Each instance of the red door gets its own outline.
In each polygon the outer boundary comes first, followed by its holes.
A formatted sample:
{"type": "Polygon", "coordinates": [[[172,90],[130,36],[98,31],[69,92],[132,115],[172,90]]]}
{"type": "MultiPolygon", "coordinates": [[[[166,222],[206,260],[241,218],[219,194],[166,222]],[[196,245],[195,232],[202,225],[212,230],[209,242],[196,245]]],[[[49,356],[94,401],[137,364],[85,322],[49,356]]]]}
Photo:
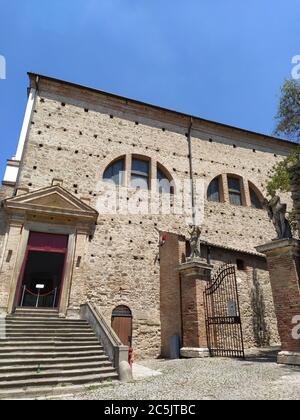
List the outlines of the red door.
{"type": "Polygon", "coordinates": [[[64,272],[68,243],[68,235],[61,235],[31,232],[29,238],[16,295],[15,306],[55,308],[59,306],[63,282],[64,272]]]}

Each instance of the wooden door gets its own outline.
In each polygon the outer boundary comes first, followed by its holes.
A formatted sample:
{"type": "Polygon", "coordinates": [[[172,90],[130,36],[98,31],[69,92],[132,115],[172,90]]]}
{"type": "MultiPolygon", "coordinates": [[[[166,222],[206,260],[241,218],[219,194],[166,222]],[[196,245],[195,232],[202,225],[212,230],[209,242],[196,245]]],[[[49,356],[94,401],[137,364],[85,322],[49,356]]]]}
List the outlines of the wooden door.
{"type": "Polygon", "coordinates": [[[130,309],[124,306],[120,306],[113,311],[112,320],[112,327],[121,341],[125,345],[132,346],[132,315],[130,309]]]}

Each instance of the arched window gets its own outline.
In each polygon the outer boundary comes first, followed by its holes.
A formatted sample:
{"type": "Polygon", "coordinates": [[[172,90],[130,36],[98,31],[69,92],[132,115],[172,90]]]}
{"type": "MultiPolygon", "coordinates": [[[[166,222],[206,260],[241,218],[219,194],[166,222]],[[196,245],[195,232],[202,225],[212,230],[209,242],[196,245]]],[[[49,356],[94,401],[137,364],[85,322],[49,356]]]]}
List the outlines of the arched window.
{"type": "Polygon", "coordinates": [[[221,202],[221,196],[220,179],[220,175],[212,180],[208,188],[207,196],[208,200],[208,201],[215,202],[221,202]]]}
{"type": "Polygon", "coordinates": [[[243,205],[243,201],[241,183],[241,179],[238,177],[232,175],[228,175],[228,186],[229,198],[230,204],[235,205],[241,206],[243,205]]]}
{"type": "Polygon", "coordinates": [[[174,192],[174,188],[172,184],[172,182],[170,178],[162,168],[158,164],[157,171],[157,192],[167,194],[173,194],[174,192]]]}
{"type": "Polygon", "coordinates": [[[149,189],[150,181],[150,162],[147,160],[143,160],[139,158],[133,158],[132,160],[131,175],[131,187],[137,189],[137,188],[144,189],[149,189]]]}
{"type": "Polygon", "coordinates": [[[105,171],[103,176],[103,180],[106,182],[112,182],[116,185],[122,185],[124,181],[125,160],[125,158],[123,157],[119,159],[110,164],[105,171]]]}
{"type": "Polygon", "coordinates": [[[251,206],[252,208],[261,209],[263,209],[263,203],[262,205],[263,200],[263,196],[253,184],[249,182],[249,187],[251,206]]]}
{"type": "Polygon", "coordinates": [[[130,309],[126,306],[121,305],[115,308],[112,313],[112,327],[115,332],[121,341],[125,345],[132,346],[132,313],[130,309]]]}
{"type": "Polygon", "coordinates": [[[151,159],[145,156],[133,155],[130,159],[128,155],[128,162],[125,166],[125,156],[119,158],[112,162],[105,170],[103,176],[103,180],[106,182],[111,182],[117,185],[129,186],[130,188],[136,189],[149,190],[156,187],[156,191],[160,193],[170,194],[174,194],[174,188],[172,178],[168,171],[159,163],[156,163],[156,184],[150,179],[155,177],[155,166],[151,159]],[[129,185],[128,185],[127,181],[129,181],[129,185]]]}

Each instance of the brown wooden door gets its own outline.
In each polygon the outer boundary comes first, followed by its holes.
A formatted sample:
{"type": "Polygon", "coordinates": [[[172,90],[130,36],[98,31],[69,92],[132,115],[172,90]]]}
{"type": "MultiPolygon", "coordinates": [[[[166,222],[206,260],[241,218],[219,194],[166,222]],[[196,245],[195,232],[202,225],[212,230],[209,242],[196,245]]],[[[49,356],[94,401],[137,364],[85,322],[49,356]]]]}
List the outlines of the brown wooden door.
{"type": "Polygon", "coordinates": [[[112,327],[123,344],[132,347],[132,314],[130,309],[126,306],[121,306],[116,307],[112,314],[112,327]]]}
{"type": "Polygon", "coordinates": [[[113,317],[112,322],[112,327],[120,339],[123,344],[126,345],[131,346],[132,336],[132,318],[128,317],[113,317]]]}

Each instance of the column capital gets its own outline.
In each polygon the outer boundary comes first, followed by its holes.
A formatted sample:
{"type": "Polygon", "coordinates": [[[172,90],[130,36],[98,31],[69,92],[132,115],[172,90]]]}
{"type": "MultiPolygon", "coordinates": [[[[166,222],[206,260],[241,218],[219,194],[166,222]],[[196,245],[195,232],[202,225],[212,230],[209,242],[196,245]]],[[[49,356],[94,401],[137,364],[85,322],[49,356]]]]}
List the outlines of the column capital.
{"type": "Polygon", "coordinates": [[[263,245],[256,247],[256,250],[260,253],[267,255],[273,255],[284,254],[292,252],[294,255],[298,255],[300,251],[300,240],[299,240],[295,238],[286,238],[288,239],[284,239],[274,240],[263,245]]]}
{"type": "Polygon", "coordinates": [[[184,263],[179,265],[177,269],[183,278],[193,278],[201,280],[208,280],[208,275],[213,269],[213,265],[208,264],[200,259],[190,259],[192,260],[188,260],[184,263]]]}

